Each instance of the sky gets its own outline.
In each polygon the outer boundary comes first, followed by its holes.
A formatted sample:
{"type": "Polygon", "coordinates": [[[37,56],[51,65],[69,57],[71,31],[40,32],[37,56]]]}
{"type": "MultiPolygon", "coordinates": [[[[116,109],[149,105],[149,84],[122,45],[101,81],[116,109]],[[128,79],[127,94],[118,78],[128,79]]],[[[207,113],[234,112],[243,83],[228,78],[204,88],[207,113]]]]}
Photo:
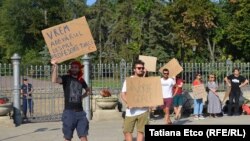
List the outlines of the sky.
{"type": "Polygon", "coordinates": [[[95,0],[87,0],[87,5],[91,5],[97,1],[95,0]]]}

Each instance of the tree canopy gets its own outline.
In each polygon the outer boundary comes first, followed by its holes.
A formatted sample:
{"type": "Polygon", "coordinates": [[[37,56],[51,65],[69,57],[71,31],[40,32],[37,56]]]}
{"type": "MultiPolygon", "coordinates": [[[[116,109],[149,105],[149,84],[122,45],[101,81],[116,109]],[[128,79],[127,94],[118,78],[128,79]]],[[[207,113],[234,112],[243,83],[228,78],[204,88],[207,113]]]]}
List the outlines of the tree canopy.
{"type": "Polygon", "coordinates": [[[122,59],[129,61],[135,60],[140,54],[158,57],[158,61],[163,63],[174,57],[178,59],[182,62],[223,62],[230,57],[235,61],[250,61],[248,55],[250,52],[250,18],[249,14],[250,4],[250,0],[219,0],[215,1],[207,0],[129,0],[97,0],[95,4],[88,6],[85,0],[17,0],[0,0],[0,63],[4,63],[8,62],[13,53],[17,52],[22,56],[24,64],[49,64],[50,56],[40,30],[62,23],[66,22],[78,17],[86,16],[88,22],[93,36],[98,49],[96,53],[91,53],[92,61],[98,63],[118,62],[122,59]]]}

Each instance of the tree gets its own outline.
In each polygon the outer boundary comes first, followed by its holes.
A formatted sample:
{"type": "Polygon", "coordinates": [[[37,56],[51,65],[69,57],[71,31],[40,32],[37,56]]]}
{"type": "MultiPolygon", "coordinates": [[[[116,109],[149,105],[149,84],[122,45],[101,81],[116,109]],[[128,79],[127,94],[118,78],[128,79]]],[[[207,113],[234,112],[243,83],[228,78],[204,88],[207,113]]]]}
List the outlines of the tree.
{"type": "MultiPolygon", "coordinates": [[[[10,58],[16,51],[24,58],[32,57],[32,60],[38,60],[33,62],[39,63],[39,60],[44,60],[49,63],[50,56],[44,47],[45,43],[40,30],[63,23],[82,16],[86,16],[88,22],[93,36],[98,49],[96,53],[91,53],[93,62],[105,63],[114,62],[119,62],[122,58],[128,61],[132,61],[137,58],[139,54],[155,56],[158,57],[158,61],[164,63],[169,59],[174,57],[184,62],[224,61],[231,54],[235,60],[250,61],[248,55],[250,51],[249,44],[250,40],[249,29],[250,20],[249,15],[250,2],[246,0],[212,0],[168,0],[102,0],[98,0],[93,6],[86,6],[86,0],[55,0],[51,1],[47,0],[0,0],[0,55],[1,63],[10,61],[10,58]]],[[[24,59],[23,63],[28,63],[29,59],[24,59]]]]}
{"type": "Polygon", "coordinates": [[[169,59],[171,59],[174,55],[174,48],[170,42],[170,38],[169,37],[171,36],[170,29],[170,25],[167,21],[165,17],[165,3],[163,3],[159,1],[147,0],[149,1],[141,1],[138,6],[141,14],[143,18],[142,23],[143,26],[141,28],[142,33],[141,44],[142,44],[140,49],[142,54],[144,54],[158,57],[158,61],[162,63],[164,63],[169,59]]]}
{"type": "MultiPolygon", "coordinates": [[[[108,53],[110,52],[104,49],[107,45],[108,39],[110,35],[111,29],[111,27],[114,21],[113,18],[113,7],[112,9],[113,4],[112,0],[97,0],[95,4],[91,7],[89,8],[87,18],[88,16],[89,21],[90,29],[91,27],[92,34],[95,40],[96,45],[97,43],[98,52],[95,53],[95,59],[100,61],[98,62],[102,64],[103,52],[108,53]]],[[[108,43],[108,45],[112,45],[112,43],[108,43]]]]}
{"type": "Polygon", "coordinates": [[[236,1],[230,1],[224,2],[224,6],[223,7],[226,12],[230,15],[230,19],[226,26],[225,25],[226,39],[230,42],[228,43],[228,47],[226,50],[227,54],[231,54],[233,56],[234,60],[249,61],[250,61],[249,57],[250,49],[250,22],[249,12],[250,6],[250,1],[246,0],[240,0],[236,1]]]}
{"type": "Polygon", "coordinates": [[[18,52],[21,56],[25,56],[31,50],[37,54],[33,56],[32,60],[39,60],[41,57],[38,52],[42,51],[45,44],[41,32],[44,29],[67,21],[71,20],[74,14],[78,16],[83,16],[86,8],[86,2],[81,0],[73,0],[75,1],[63,0],[44,1],[36,0],[3,0],[1,4],[0,17],[0,44],[1,50],[5,52],[2,58],[3,60],[7,60],[14,54],[12,53],[18,52]],[[75,7],[73,12],[72,7],[75,7]]]}
{"type": "Polygon", "coordinates": [[[213,45],[211,45],[211,39],[213,38],[212,34],[217,27],[216,24],[217,20],[216,16],[216,9],[215,4],[210,1],[204,0],[199,0],[195,1],[189,0],[177,0],[169,3],[166,9],[166,14],[168,19],[171,24],[172,32],[178,41],[176,43],[180,45],[179,48],[182,60],[185,61],[190,61],[190,58],[198,57],[200,61],[201,60],[207,60],[208,54],[202,52],[210,51],[210,60],[214,62],[215,42],[213,41],[213,45]],[[191,54],[193,47],[198,53],[194,56],[191,54]]]}

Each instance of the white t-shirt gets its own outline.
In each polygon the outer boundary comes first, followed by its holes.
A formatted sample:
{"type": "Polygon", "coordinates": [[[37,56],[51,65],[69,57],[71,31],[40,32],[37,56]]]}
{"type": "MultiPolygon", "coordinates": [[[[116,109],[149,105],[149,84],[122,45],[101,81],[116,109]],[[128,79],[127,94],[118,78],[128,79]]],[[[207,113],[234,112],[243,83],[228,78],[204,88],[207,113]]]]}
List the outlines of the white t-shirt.
{"type": "Polygon", "coordinates": [[[164,78],[161,78],[162,90],[163,94],[163,98],[172,98],[173,94],[173,87],[175,84],[176,83],[174,79],[173,78],[169,78],[165,80],[164,78]]]}
{"type": "MultiPolygon", "coordinates": [[[[148,111],[148,107],[143,107],[145,108],[132,108],[128,109],[127,107],[126,111],[126,116],[129,117],[140,115],[148,111]]],[[[123,85],[122,92],[125,93],[126,93],[127,89],[126,84],[126,79],[123,85]]]]}

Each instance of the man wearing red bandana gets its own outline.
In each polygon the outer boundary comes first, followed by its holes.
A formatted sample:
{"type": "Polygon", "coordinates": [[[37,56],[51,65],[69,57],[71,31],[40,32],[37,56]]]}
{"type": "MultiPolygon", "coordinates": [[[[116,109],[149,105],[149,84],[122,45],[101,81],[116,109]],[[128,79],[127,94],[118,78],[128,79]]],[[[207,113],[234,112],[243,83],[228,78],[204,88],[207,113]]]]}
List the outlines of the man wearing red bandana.
{"type": "Polygon", "coordinates": [[[86,116],[86,112],[83,110],[82,103],[82,99],[89,95],[89,89],[85,81],[82,77],[83,76],[83,72],[82,70],[83,66],[79,61],[75,61],[71,62],[70,67],[68,74],[62,76],[58,76],[58,68],[57,61],[55,60],[50,61],[53,65],[52,78],[52,82],[62,84],[64,92],[64,101],[65,105],[62,117],[63,127],[63,132],[65,140],[66,141],[70,141],[73,137],[74,130],[76,129],[78,135],[81,140],[82,141],[87,141],[87,137],[89,128],[89,124],[88,120],[86,116]],[[83,89],[85,89],[85,93],[82,92],[83,89]]]}

